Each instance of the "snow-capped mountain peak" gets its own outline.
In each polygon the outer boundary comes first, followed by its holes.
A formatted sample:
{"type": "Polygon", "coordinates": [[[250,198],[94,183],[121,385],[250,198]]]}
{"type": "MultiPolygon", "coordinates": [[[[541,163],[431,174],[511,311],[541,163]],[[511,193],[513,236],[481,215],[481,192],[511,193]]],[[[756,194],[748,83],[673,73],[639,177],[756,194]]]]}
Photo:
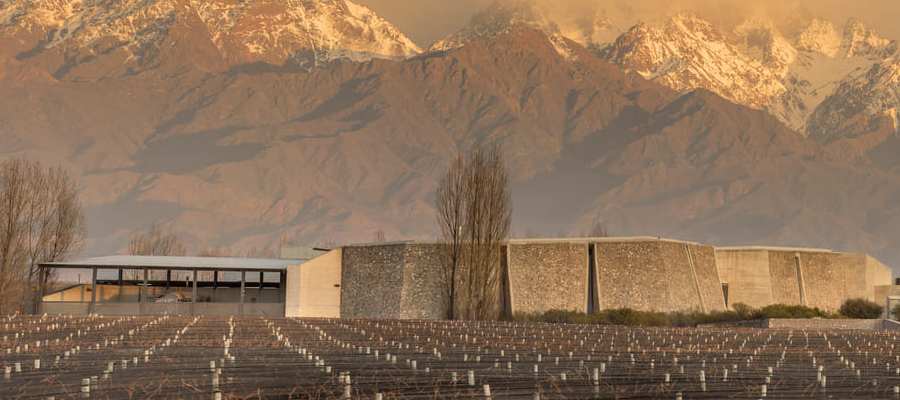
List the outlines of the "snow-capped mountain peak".
{"type": "Polygon", "coordinates": [[[694,15],[681,13],[673,16],[664,22],[652,24],[642,23],[636,25],[599,53],[601,57],[626,69],[680,91],[704,88],[739,104],[767,111],[792,128],[805,134],[821,136],[820,131],[832,135],[844,128],[835,123],[859,112],[869,116],[886,114],[900,105],[897,94],[900,88],[893,78],[894,61],[885,58],[896,53],[897,43],[881,37],[858,21],[850,19],[839,32],[829,20],[813,19],[795,36],[789,38],[783,35],[772,20],[756,18],[746,20],[727,33],[721,32],[711,23],[694,15]]]}
{"type": "Polygon", "coordinates": [[[566,13],[559,13],[556,4],[534,0],[497,0],[484,10],[476,14],[464,28],[435,43],[430,47],[430,51],[443,51],[464,46],[468,42],[476,38],[491,37],[508,32],[515,27],[526,27],[544,32],[562,56],[568,57],[571,51],[565,48],[565,41],[570,40],[589,48],[600,48],[618,36],[619,31],[610,20],[597,11],[574,16],[566,13]]]}
{"type": "Polygon", "coordinates": [[[707,21],[691,14],[680,13],[671,17],[663,25],[637,24],[599,53],[601,57],[626,69],[680,91],[705,88],[735,102],[762,109],[771,98],[786,92],[776,72],[762,66],[760,62],[746,55],[707,21]]]}
{"type": "Polygon", "coordinates": [[[771,21],[758,19],[749,19],[735,28],[735,34],[742,40],[745,51],[768,67],[772,68],[781,76],[787,75],[790,65],[795,62],[798,54],[797,50],[780,32],[771,21]]]}
{"type": "Polygon", "coordinates": [[[846,125],[854,123],[857,118],[862,117],[866,119],[872,116],[885,116],[890,119],[895,130],[898,130],[897,111],[900,106],[900,56],[893,56],[873,65],[864,73],[857,76],[849,76],[840,83],[835,91],[819,105],[810,117],[808,128],[808,133],[824,141],[826,141],[855,133],[846,125]]]}
{"type": "Polygon", "coordinates": [[[886,56],[896,50],[896,44],[885,38],[881,37],[872,30],[867,27],[859,20],[852,18],[847,21],[844,28],[843,39],[841,45],[841,51],[843,55],[847,57],[860,56],[886,56]]]}
{"type": "Polygon", "coordinates": [[[505,1],[497,1],[484,10],[476,14],[464,28],[453,34],[432,44],[429,50],[436,51],[444,51],[464,46],[468,42],[479,37],[491,37],[508,32],[515,26],[525,26],[543,31],[548,34],[560,34],[557,25],[544,16],[533,1],[527,0],[509,0],[505,1]]]}
{"type": "Polygon", "coordinates": [[[842,36],[830,21],[819,19],[813,19],[796,37],[797,48],[800,50],[818,53],[831,57],[836,57],[841,50],[842,36]]]}
{"type": "Polygon", "coordinates": [[[896,43],[880,36],[857,19],[851,18],[844,24],[843,29],[839,31],[831,22],[820,19],[812,19],[807,25],[797,36],[795,40],[797,49],[820,54],[833,58],[838,57],[850,58],[860,56],[878,58],[889,56],[896,48],[896,43]]]}
{"type": "Polygon", "coordinates": [[[40,38],[19,52],[31,56],[52,49],[63,48],[70,54],[79,51],[95,54],[107,53],[113,50],[124,50],[129,60],[140,60],[149,52],[158,50],[168,38],[172,45],[190,42],[202,47],[210,42],[222,59],[229,63],[258,61],[280,63],[290,60],[315,63],[341,58],[362,61],[378,58],[404,58],[420,53],[420,49],[399,30],[367,8],[347,0],[329,0],[307,1],[300,0],[237,2],[222,0],[128,0],[106,1],[64,0],[14,0],[0,4],[0,32],[10,35],[16,32],[40,38]],[[181,32],[177,39],[172,37],[173,32],[181,32]]]}
{"type": "Polygon", "coordinates": [[[573,53],[559,27],[538,4],[531,0],[501,0],[495,2],[485,10],[475,15],[467,26],[459,31],[443,39],[436,42],[430,47],[430,51],[446,51],[464,46],[473,39],[482,38],[489,38],[509,32],[515,28],[525,27],[545,32],[548,40],[558,54],[564,58],[569,59],[573,58],[573,53]]]}

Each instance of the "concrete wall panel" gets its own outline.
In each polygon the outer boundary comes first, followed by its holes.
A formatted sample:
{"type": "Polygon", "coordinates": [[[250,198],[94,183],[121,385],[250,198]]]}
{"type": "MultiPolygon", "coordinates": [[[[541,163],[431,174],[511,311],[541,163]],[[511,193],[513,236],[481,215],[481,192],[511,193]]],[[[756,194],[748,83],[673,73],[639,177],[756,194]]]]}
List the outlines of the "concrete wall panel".
{"type": "Polygon", "coordinates": [[[663,264],[665,273],[660,277],[665,284],[668,300],[664,307],[659,309],[667,311],[684,310],[701,310],[701,305],[699,297],[699,292],[689,260],[687,251],[683,243],[663,242],[657,242],[659,256],[663,264]]]}
{"type": "Polygon", "coordinates": [[[522,312],[527,313],[540,312],[555,309],[586,312],[588,300],[588,243],[525,243],[508,245],[508,259],[511,307],[514,313],[522,312]]]}
{"type": "Polygon", "coordinates": [[[619,241],[598,241],[596,250],[600,307],[604,309],[625,307],[645,311],[661,311],[665,312],[697,310],[716,311],[724,310],[725,306],[715,261],[715,253],[713,247],[666,240],[619,241]]]}
{"type": "Polygon", "coordinates": [[[90,305],[87,303],[69,303],[47,302],[45,303],[41,303],[40,308],[41,313],[46,313],[52,315],[88,315],[90,305]]]}
{"type": "Polygon", "coordinates": [[[800,285],[796,260],[793,252],[783,251],[768,251],[770,278],[772,293],[772,303],[783,304],[797,305],[801,304],[799,285],[800,285]]]}
{"type": "Polygon", "coordinates": [[[881,286],[888,286],[893,285],[893,270],[873,257],[866,255],[865,257],[866,271],[866,282],[868,287],[866,292],[867,296],[870,292],[872,294],[870,300],[883,304],[885,300],[885,296],[880,296],[875,292],[875,288],[881,286]]]}
{"type": "Polygon", "coordinates": [[[874,300],[874,286],[871,282],[870,277],[870,273],[866,260],[867,256],[862,254],[844,254],[836,261],[844,264],[843,274],[844,291],[835,308],[836,310],[846,299],[857,298],[862,298],[870,300],[874,300]]]}
{"type": "Polygon", "coordinates": [[[723,311],[726,309],[721,282],[716,265],[715,249],[711,246],[699,245],[692,245],[686,245],[690,250],[693,261],[699,288],[701,292],[704,308],[707,312],[714,311],[723,311]]]}
{"type": "Polygon", "coordinates": [[[342,249],[336,249],[299,265],[289,267],[287,275],[286,317],[340,318],[341,290],[341,261],[342,249]]]}
{"type": "MultiPolygon", "coordinates": [[[[845,299],[848,291],[846,275],[854,276],[856,281],[863,283],[865,274],[864,265],[857,262],[859,258],[852,255],[837,253],[822,253],[805,252],[799,253],[806,299],[806,306],[815,307],[825,310],[837,310],[845,299]]],[[[854,291],[860,291],[864,290],[864,284],[854,285],[854,291]]]]}
{"type": "Polygon", "coordinates": [[[724,248],[716,250],[717,265],[723,282],[729,285],[729,304],[742,302],[757,308],[772,304],[801,304],[829,311],[837,311],[846,299],[857,298],[876,300],[875,286],[890,283],[891,270],[870,256],[854,253],[844,253],[818,249],[750,248],[724,248]],[[771,297],[766,296],[767,287],[771,297]]]}
{"type": "Polygon", "coordinates": [[[767,251],[749,250],[725,250],[717,249],[715,253],[716,263],[721,281],[728,285],[728,303],[729,307],[737,303],[742,303],[755,308],[759,308],[771,304],[773,299],[769,266],[769,255],[767,251]]]}

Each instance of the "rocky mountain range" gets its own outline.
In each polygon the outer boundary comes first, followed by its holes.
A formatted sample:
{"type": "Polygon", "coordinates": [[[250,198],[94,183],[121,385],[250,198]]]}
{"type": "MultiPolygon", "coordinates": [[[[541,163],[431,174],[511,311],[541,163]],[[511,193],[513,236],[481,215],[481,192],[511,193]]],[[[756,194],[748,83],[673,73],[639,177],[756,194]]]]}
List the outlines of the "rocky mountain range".
{"type": "Polygon", "coordinates": [[[792,37],[786,37],[769,21],[749,20],[729,32],[719,30],[708,22],[690,15],[675,15],[661,27],[638,24],[599,52],[602,58],[680,91],[705,88],[739,104],[768,111],[787,125],[803,134],[825,141],[841,136],[847,127],[837,127],[832,115],[841,114],[840,120],[876,118],[892,114],[899,104],[896,95],[897,87],[883,71],[896,68],[897,42],[882,38],[855,19],[848,20],[840,34],[830,22],[815,19],[792,37]],[[861,85],[881,94],[875,98],[851,98],[848,87],[861,85]]]}
{"type": "MultiPolygon", "coordinates": [[[[628,28],[608,17],[608,10],[599,8],[578,18],[564,17],[554,13],[546,3],[524,0],[498,1],[475,17],[467,27],[432,46],[434,50],[460,46],[469,37],[489,36],[507,31],[511,26],[524,25],[543,31],[552,37],[564,37],[589,48],[601,58],[682,93],[699,88],[707,89],[731,101],[753,108],[766,110],[794,130],[828,142],[846,133],[848,126],[838,126],[831,116],[841,114],[840,120],[866,121],[894,115],[899,106],[896,82],[890,82],[890,71],[897,69],[898,41],[884,38],[858,20],[850,18],[840,26],[826,20],[814,18],[797,22],[788,33],[769,20],[752,17],[732,28],[720,27],[689,12],[681,12],[664,19],[638,23],[628,28]],[[861,86],[878,93],[874,98],[850,98],[847,92],[853,87],[861,86]]],[[[854,126],[855,134],[868,130],[869,126],[854,126]]]]}
{"type": "Polygon", "coordinates": [[[130,233],[155,222],[169,222],[197,249],[209,246],[237,248],[264,247],[285,238],[301,244],[368,241],[378,229],[393,239],[434,237],[432,200],[435,182],[453,154],[484,142],[503,142],[514,178],[514,229],[517,234],[583,234],[598,219],[615,233],[660,235],[725,244],[770,244],[818,246],[869,252],[900,266],[900,143],[897,139],[898,74],[896,44],[852,20],[841,28],[817,19],[798,31],[783,34],[763,21],[750,21],[728,31],[692,15],[677,14],[663,22],[621,27],[597,15],[565,22],[523,2],[499,3],[474,18],[471,25],[423,50],[373,11],[347,0],[246,2],[175,0],[84,1],[76,0],[0,1],[0,151],[4,157],[24,156],[63,164],[79,174],[89,215],[89,254],[119,251],[130,233]]]}
{"type": "Polygon", "coordinates": [[[4,33],[0,56],[29,65],[39,64],[56,78],[89,80],[137,73],[164,63],[188,63],[203,70],[222,71],[230,67],[252,63],[287,64],[309,67],[340,59],[362,62],[377,58],[400,59],[418,54],[421,50],[399,30],[367,8],[348,1],[269,0],[248,2],[189,0],[117,0],[93,1],[71,0],[6,1],[0,7],[0,28],[4,33]]]}

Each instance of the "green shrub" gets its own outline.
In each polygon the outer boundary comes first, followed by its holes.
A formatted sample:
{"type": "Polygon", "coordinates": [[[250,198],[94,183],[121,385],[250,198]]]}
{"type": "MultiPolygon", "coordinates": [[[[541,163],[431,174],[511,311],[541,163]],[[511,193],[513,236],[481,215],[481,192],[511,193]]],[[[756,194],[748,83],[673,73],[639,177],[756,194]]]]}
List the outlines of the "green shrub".
{"type": "Polygon", "coordinates": [[[849,318],[866,319],[873,319],[880,318],[884,310],[884,307],[874,302],[860,298],[855,299],[851,299],[844,302],[839,311],[841,315],[849,318]]]}
{"type": "Polygon", "coordinates": [[[627,308],[603,310],[593,314],[562,310],[550,310],[543,313],[516,314],[513,320],[552,323],[583,324],[618,325],[660,327],[666,326],[689,327],[705,323],[734,322],[746,319],[739,312],[731,311],[704,313],[698,312],[680,312],[668,313],[639,311],[627,308]]]}
{"type": "Polygon", "coordinates": [[[586,323],[590,323],[590,315],[573,311],[561,310],[551,310],[539,315],[538,320],[542,322],[553,323],[581,324],[586,323]]]}
{"type": "Polygon", "coordinates": [[[755,319],[756,310],[751,307],[747,304],[738,302],[739,303],[734,303],[731,307],[732,309],[737,315],[741,320],[755,319]]]}
{"type": "Polygon", "coordinates": [[[798,318],[802,319],[817,318],[829,318],[831,315],[817,308],[812,308],[798,305],[774,304],[762,308],[754,314],[759,318],[773,319],[774,318],[798,318]]]}
{"type": "Polygon", "coordinates": [[[597,315],[604,323],[616,325],[639,326],[669,326],[670,322],[666,314],[658,312],[642,312],[627,308],[620,308],[600,311],[597,315]]]}
{"type": "MultiPolygon", "coordinates": [[[[783,318],[797,318],[801,319],[816,318],[833,318],[838,316],[819,309],[797,305],[773,304],[758,310],[744,304],[736,303],[732,305],[732,310],[707,312],[676,312],[668,313],[639,311],[627,308],[603,310],[593,314],[562,310],[550,310],[543,313],[516,314],[513,320],[551,323],[649,326],[693,327],[701,324],[726,323],[760,319],[783,318]]],[[[847,302],[844,306],[850,305],[846,311],[842,306],[842,315],[849,317],[856,314],[848,315],[844,312],[857,312],[850,310],[865,309],[869,316],[876,310],[866,308],[876,304],[870,302],[866,307],[860,307],[857,300],[847,302]]],[[[900,305],[893,310],[895,314],[900,315],[900,305]]],[[[877,317],[881,312],[881,307],[877,306],[877,317]]]]}

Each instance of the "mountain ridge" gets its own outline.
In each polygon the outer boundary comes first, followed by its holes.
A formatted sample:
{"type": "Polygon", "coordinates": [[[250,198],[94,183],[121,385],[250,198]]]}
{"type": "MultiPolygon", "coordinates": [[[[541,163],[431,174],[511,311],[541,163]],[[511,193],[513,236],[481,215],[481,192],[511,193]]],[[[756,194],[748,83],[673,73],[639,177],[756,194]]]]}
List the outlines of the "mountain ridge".
{"type": "Polygon", "coordinates": [[[748,108],[702,88],[679,92],[596,57],[596,49],[531,26],[515,26],[491,36],[470,36],[464,45],[401,58],[339,59],[312,68],[294,63],[251,62],[213,70],[190,58],[205,55],[165,51],[155,66],[123,73],[107,64],[88,61],[59,79],[52,76],[53,66],[38,57],[18,59],[6,52],[4,62],[25,71],[44,71],[49,78],[26,81],[12,73],[0,80],[0,141],[6,157],[27,156],[65,165],[80,176],[88,215],[91,254],[118,252],[131,232],[155,222],[171,222],[187,241],[203,247],[261,248],[286,238],[301,244],[369,241],[376,230],[391,238],[434,238],[432,195],[435,183],[453,154],[483,143],[500,142],[505,149],[513,178],[516,233],[579,234],[601,219],[616,233],[663,235],[720,244],[773,244],[816,246],[870,252],[891,263],[900,261],[897,247],[900,188],[891,138],[883,131],[861,135],[852,154],[796,133],[765,111],[748,108]]]}
{"type": "Polygon", "coordinates": [[[375,58],[406,58],[422,51],[398,29],[367,8],[347,0],[326,0],[311,2],[298,0],[243,2],[184,0],[140,0],[85,2],[81,0],[10,1],[0,11],[0,32],[22,39],[6,42],[3,56],[18,60],[41,59],[58,79],[85,64],[107,63],[111,69],[125,65],[125,73],[131,73],[168,60],[171,56],[160,57],[160,52],[174,52],[208,70],[224,70],[231,66],[256,62],[275,64],[293,63],[306,67],[343,59],[366,61],[375,58]]]}
{"type": "MultiPolygon", "coordinates": [[[[462,46],[474,36],[488,36],[508,31],[513,25],[523,25],[543,31],[553,38],[567,38],[593,50],[599,57],[681,92],[703,87],[728,99],[753,108],[766,110],[799,133],[825,141],[833,137],[832,127],[819,116],[830,111],[815,112],[827,100],[832,104],[842,102],[838,87],[851,85],[867,74],[859,71],[873,64],[889,64],[892,56],[897,53],[897,41],[884,38],[858,20],[849,17],[839,30],[831,21],[813,18],[805,22],[798,31],[785,34],[770,20],[750,17],[731,29],[722,29],[691,12],[680,12],[656,22],[639,22],[627,29],[617,28],[599,12],[586,15],[580,20],[565,20],[533,0],[504,1],[499,0],[473,18],[467,26],[432,46],[431,51],[462,46]],[[598,31],[605,31],[608,42],[596,39],[593,35],[598,31]]],[[[852,120],[867,120],[890,114],[890,110],[900,106],[893,96],[883,95],[881,99],[886,105],[868,107],[852,120]]],[[[876,91],[889,93],[896,85],[882,82],[876,91]]],[[[866,127],[857,125],[852,131],[865,131],[866,127]]],[[[866,85],[876,86],[881,82],[875,81],[866,85]]],[[[845,104],[844,109],[854,108],[845,104]]]]}

